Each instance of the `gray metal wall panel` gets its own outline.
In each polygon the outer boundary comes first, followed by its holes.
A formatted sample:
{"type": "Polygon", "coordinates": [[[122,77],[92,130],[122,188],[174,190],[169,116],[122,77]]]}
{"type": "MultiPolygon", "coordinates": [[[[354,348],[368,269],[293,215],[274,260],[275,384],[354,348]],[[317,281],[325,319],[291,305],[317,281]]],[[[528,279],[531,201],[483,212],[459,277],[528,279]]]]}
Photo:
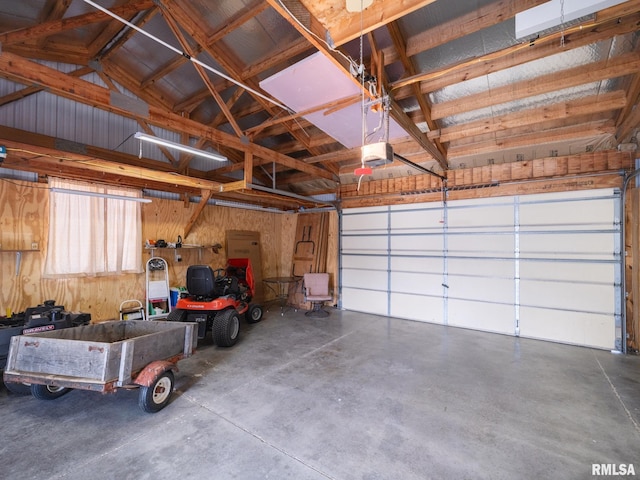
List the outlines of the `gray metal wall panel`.
{"type": "MultiPolygon", "coordinates": [[[[56,96],[45,91],[41,91],[0,107],[0,124],[15,128],[74,142],[85,144],[135,155],[139,154],[139,143],[131,136],[141,128],[135,120],[56,96]]],[[[24,86],[0,78],[0,94],[7,94],[22,90],[24,86]]],[[[143,145],[143,155],[148,158],[163,161],[167,161],[158,148],[150,145],[143,145]]],[[[154,133],[158,136],[177,142],[181,142],[180,135],[154,126],[154,133]]],[[[63,71],[69,71],[78,67],[71,65],[47,63],[48,65],[63,71]]],[[[100,85],[105,86],[97,75],[84,76],[84,79],[100,85]]],[[[125,89],[120,88],[122,95],[136,97],[125,89]]]]}

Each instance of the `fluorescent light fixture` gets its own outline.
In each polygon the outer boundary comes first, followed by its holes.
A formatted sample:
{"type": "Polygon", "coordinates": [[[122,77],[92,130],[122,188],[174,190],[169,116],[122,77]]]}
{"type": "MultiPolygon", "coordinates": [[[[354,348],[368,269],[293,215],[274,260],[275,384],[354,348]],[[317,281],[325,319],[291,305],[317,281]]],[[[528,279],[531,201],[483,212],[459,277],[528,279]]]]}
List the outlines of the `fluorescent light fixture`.
{"type": "Polygon", "coordinates": [[[218,161],[228,161],[227,157],[222,155],[194,148],[157,137],[140,132],[135,132],[134,138],[147,142],[152,143],[169,148],[192,154],[193,155],[218,161]]]}
{"type": "Polygon", "coordinates": [[[54,187],[49,190],[55,193],[60,193],[77,195],[103,198],[120,200],[131,201],[142,203],[151,203],[151,199],[139,197],[132,197],[124,195],[109,194],[105,193],[86,191],[74,190],[54,187]]]}
{"type": "Polygon", "coordinates": [[[515,21],[515,35],[517,39],[534,36],[538,33],[582,17],[587,16],[604,9],[623,3],[626,0],[564,0],[564,5],[561,5],[561,0],[552,0],[550,1],[516,14],[515,21]]]}

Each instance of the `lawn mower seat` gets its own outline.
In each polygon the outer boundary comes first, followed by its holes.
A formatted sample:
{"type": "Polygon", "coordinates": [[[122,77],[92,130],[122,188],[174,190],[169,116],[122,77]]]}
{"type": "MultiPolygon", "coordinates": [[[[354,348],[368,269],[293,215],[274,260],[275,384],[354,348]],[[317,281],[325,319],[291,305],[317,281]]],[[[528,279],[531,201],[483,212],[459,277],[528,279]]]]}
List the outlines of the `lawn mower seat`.
{"type": "Polygon", "coordinates": [[[215,289],[215,280],[214,273],[211,267],[207,265],[190,265],[187,270],[186,281],[189,294],[201,297],[213,297],[215,289]]]}

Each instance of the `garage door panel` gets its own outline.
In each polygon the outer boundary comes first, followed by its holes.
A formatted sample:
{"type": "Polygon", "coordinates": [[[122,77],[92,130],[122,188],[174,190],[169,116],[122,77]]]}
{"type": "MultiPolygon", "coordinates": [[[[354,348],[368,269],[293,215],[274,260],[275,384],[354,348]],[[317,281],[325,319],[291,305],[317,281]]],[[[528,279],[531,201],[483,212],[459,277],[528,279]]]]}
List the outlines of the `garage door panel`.
{"type": "Polygon", "coordinates": [[[382,315],[387,315],[387,294],[384,292],[374,292],[358,289],[343,287],[342,291],[343,299],[343,308],[350,310],[382,315]]]}
{"type": "Polygon", "coordinates": [[[385,256],[355,255],[342,255],[342,266],[346,269],[356,269],[379,270],[387,270],[388,260],[389,259],[385,256]]]}
{"type": "Polygon", "coordinates": [[[481,204],[476,203],[476,206],[466,205],[456,202],[451,202],[447,214],[448,225],[450,228],[467,227],[477,227],[486,231],[488,226],[493,230],[495,227],[504,226],[508,227],[513,225],[513,207],[512,203],[502,204],[489,204],[485,202],[481,204]]]}
{"type": "Polygon", "coordinates": [[[347,287],[351,287],[375,290],[378,291],[388,291],[388,273],[385,271],[363,270],[353,270],[345,269],[343,272],[343,285],[347,287]]]}
{"type": "Polygon", "coordinates": [[[442,226],[440,222],[442,218],[442,209],[423,209],[419,210],[405,211],[396,211],[391,214],[391,228],[394,232],[403,233],[413,231],[417,229],[421,229],[427,232],[434,230],[442,231],[442,226]]]}
{"type": "Polygon", "coordinates": [[[391,284],[390,288],[392,292],[402,292],[427,295],[442,295],[442,280],[440,274],[415,273],[401,272],[391,272],[391,284]]]}
{"type": "Polygon", "coordinates": [[[620,225],[619,221],[620,191],[612,189],[447,201],[445,210],[440,203],[400,205],[359,209],[353,219],[345,212],[342,242],[343,306],[355,305],[355,310],[476,329],[610,349],[621,342],[622,334],[616,319],[620,317],[620,225]]]}
{"type": "Polygon", "coordinates": [[[611,319],[609,315],[565,311],[561,312],[556,312],[538,308],[520,307],[520,335],[523,337],[546,340],[607,349],[615,349],[615,330],[611,328],[611,319]]]}
{"type": "Polygon", "coordinates": [[[606,198],[594,199],[586,199],[582,198],[571,201],[560,200],[555,202],[546,201],[542,203],[534,203],[522,202],[520,206],[520,225],[524,227],[533,226],[544,229],[551,225],[559,226],[568,229],[583,229],[588,225],[600,224],[605,225],[611,225],[613,206],[611,200],[606,198]]]}
{"type": "Polygon", "coordinates": [[[505,305],[454,299],[450,299],[448,309],[449,320],[448,325],[474,329],[479,330],[513,335],[514,331],[514,309],[512,305],[505,305]]]}
{"type": "Polygon", "coordinates": [[[570,282],[581,282],[587,279],[596,279],[602,282],[614,282],[616,265],[612,262],[608,263],[601,263],[593,262],[587,263],[583,262],[567,265],[563,262],[537,261],[522,261],[520,264],[520,278],[523,280],[550,280],[570,282]]]}
{"type": "Polygon", "coordinates": [[[443,259],[440,257],[421,257],[413,256],[415,257],[392,256],[390,260],[390,267],[391,271],[436,273],[441,277],[443,265],[443,259]]]}
{"type": "Polygon", "coordinates": [[[611,285],[570,283],[543,281],[521,280],[520,285],[520,305],[534,305],[547,308],[606,313],[612,315],[615,304],[615,298],[613,289],[611,285]]]}
{"type": "Polygon", "coordinates": [[[386,235],[371,235],[367,236],[367,241],[363,242],[363,236],[351,236],[345,235],[342,240],[342,248],[345,253],[386,253],[388,250],[388,239],[386,235]]]}
{"type": "Polygon", "coordinates": [[[429,297],[429,296],[412,295],[405,293],[391,293],[391,309],[390,314],[394,317],[433,323],[443,323],[443,302],[440,296],[429,297]]]}
{"type": "Polygon", "coordinates": [[[504,260],[486,259],[471,258],[459,259],[448,259],[448,269],[449,275],[475,275],[487,277],[500,277],[513,279],[514,275],[515,263],[513,259],[504,260]]]}
{"type": "Polygon", "coordinates": [[[390,238],[390,245],[391,251],[395,254],[404,253],[441,254],[443,250],[443,237],[434,235],[395,235],[390,238]]]}
{"type": "Polygon", "coordinates": [[[520,239],[521,258],[562,258],[582,260],[610,260],[615,249],[614,238],[610,231],[597,233],[576,233],[534,234],[530,233],[522,235],[520,239]]]}
{"type": "Polygon", "coordinates": [[[452,256],[491,257],[513,256],[514,242],[514,235],[486,234],[465,233],[464,235],[451,235],[448,240],[448,251],[452,256]]]}
{"type": "Polygon", "coordinates": [[[388,228],[388,213],[386,209],[381,209],[365,213],[361,210],[358,212],[351,212],[343,216],[342,225],[344,232],[355,231],[362,231],[367,232],[378,229],[379,230],[384,230],[388,228]]]}
{"type": "Polygon", "coordinates": [[[489,281],[484,277],[474,277],[449,275],[448,280],[448,295],[452,298],[461,298],[473,300],[506,303],[512,304],[515,300],[514,285],[512,280],[506,279],[493,278],[489,281]]]}

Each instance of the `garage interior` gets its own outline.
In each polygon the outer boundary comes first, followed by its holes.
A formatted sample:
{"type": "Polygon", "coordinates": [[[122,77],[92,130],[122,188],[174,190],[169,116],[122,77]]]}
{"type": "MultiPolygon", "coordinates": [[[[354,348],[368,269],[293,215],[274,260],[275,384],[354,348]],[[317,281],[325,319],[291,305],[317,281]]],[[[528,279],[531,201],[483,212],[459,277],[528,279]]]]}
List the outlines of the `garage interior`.
{"type": "Polygon", "coordinates": [[[29,0],[0,3],[0,305],[3,321],[51,298],[70,311],[91,313],[91,324],[122,320],[124,301],[139,301],[149,321],[163,321],[177,307],[150,299],[154,258],[163,259],[167,288],[184,288],[189,265],[224,268],[228,259],[250,257],[255,273],[255,298],[265,309],[260,323],[241,323],[239,343],[227,349],[203,338],[193,356],[180,361],[169,407],[153,415],[139,411],[134,392],[124,387],[109,396],[79,389],[48,402],[0,389],[2,452],[9,478],[174,478],[588,478],[607,468],[640,472],[640,308],[640,207],[638,149],[640,114],[640,0],[524,1],[240,0],[226,2],[142,0],[29,0]],[[310,317],[301,277],[308,272],[329,273],[331,298],[324,306],[327,318],[310,317]],[[294,278],[288,285],[269,280],[294,278]]]}

